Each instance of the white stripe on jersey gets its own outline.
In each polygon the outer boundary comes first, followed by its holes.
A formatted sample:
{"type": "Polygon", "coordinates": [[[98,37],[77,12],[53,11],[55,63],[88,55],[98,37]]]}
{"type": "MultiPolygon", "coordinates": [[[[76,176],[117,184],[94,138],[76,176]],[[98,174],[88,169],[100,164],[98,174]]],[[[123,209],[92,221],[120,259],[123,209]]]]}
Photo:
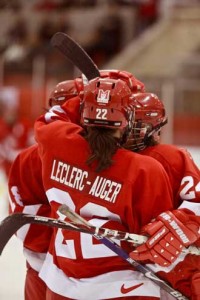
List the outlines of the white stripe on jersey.
{"type": "Polygon", "coordinates": [[[75,279],[77,278],[68,277],[53,263],[53,259],[52,255],[48,253],[45,260],[44,264],[39,274],[39,275],[46,283],[50,290],[58,294],[69,298],[83,300],[114,299],[118,297],[127,296],[147,296],[156,297],[160,298],[160,288],[150,280],[144,277],[142,273],[135,271],[129,270],[119,271],[115,271],[104,274],[98,276],[87,278],[75,279]],[[134,289],[128,293],[125,294],[121,293],[121,288],[123,285],[127,288],[139,285],[139,284],[144,283],[142,286],[134,289]]]}
{"type": "Polygon", "coordinates": [[[39,272],[43,264],[45,259],[46,253],[40,253],[32,251],[26,248],[24,248],[23,251],[25,257],[27,262],[29,263],[32,268],[33,269],[38,272],[39,272]]]}
{"type": "Polygon", "coordinates": [[[183,203],[177,208],[186,208],[192,211],[198,216],[200,216],[200,203],[198,203],[187,201],[183,201],[183,203]]]}

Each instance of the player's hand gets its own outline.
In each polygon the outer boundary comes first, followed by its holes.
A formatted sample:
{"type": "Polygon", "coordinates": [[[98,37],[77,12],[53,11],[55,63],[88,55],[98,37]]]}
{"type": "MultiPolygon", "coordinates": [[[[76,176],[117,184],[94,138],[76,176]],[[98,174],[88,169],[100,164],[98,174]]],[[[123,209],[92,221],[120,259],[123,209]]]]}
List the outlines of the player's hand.
{"type": "Polygon", "coordinates": [[[149,260],[162,266],[168,266],[172,264],[180,254],[183,247],[187,247],[195,242],[200,236],[200,226],[199,217],[195,216],[191,211],[182,209],[178,209],[171,212],[169,211],[163,213],[158,216],[155,221],[146,225],[141,232],[149,237],[146,243],[140,246],[134,251],[130,253],[130,257],[135,260],[146,261],[144,260],[149,260]]]}

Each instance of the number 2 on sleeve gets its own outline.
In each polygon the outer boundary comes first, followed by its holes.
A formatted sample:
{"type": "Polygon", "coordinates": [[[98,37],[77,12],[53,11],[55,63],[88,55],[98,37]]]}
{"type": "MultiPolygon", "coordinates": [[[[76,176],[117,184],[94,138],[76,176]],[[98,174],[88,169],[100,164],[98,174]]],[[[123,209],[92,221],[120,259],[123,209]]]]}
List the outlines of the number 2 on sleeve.
{"type": "Polygon", "coordinates": [[[200,192],[200,182],[198,182],[195,186],[194,179],[192,176],[186,176],[182,179],[181,184],[181,186],[185,184],[185,185],[180,192],[180,195],[181,199],[188,200],[192,200],[196,198],[195,193],[196,192],[200,192]]]}

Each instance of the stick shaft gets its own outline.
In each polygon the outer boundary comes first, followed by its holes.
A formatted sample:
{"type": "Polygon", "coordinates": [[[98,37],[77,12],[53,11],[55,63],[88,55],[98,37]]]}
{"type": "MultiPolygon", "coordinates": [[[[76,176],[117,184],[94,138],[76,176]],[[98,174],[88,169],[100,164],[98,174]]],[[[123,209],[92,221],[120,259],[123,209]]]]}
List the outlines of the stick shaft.
{"type": "MultiPolygon", "coordinates": [[[[147,266],[143,265],[136,261],[131,258],[130,258],[129,254],[113,241],[108,238],[105,237],[100,234],[93,234],[94,237],[99,240],[107,247],[119,256],[130,264],[136,269],[143,274],[143,275],[151,280],[161,288],[167,292],[176,299],[183,300],[189,299],[183,295],[178,291],[174,289],[164,281],[162,280],[153,272],[147,266]]],[[[87,225],[89,229],[91,227],[90,223],[85,220],[85,219],[75,212],[71,210],[68,206],[64,205],[62,205],[59,210],[59,211],[71,220],[74,221],[76,220],[76,223],[83,224],[87,225]]]]}
{"type": "MultiPolygon", "coordinates": [[[[19,229],[23,226],[27,224],[39,224],[41,225],[55,227],[64,229],[69,230],[81,232],[89,234],[100,234],[103,236],[113,238],[124,241],[130,242],[136,244],[142,244],[146,241],[147,237],[145,236],[130,233],[106,228],[90,226],[90,230],[88,233],[88,225],[72,222],[67,222],[56,219],[28,214],[18,213],[10,215],[3,220],[0,225],[0,256],[7,243],[12,236],[19,229]]],[[[196,247],[190,246],[186,251],[191,254],[200,255],[200,249],[196,247]]]]}
{"type": "Polygon", "coordinates": [[[68,222],[52,218],[27,214],[19,213],[15,213],[10,215],[0,222],[0,255],[8,242],[13,235],[23,226],[29,224],[36,224],[53,227],[69,230],[81,232],[89,234],[94,234],[99,233],[105,236],[113,237],[119,240],[125,240],[129,242],[137,244],[141,244],[146,241],[146,237],[121,231],[113,230],[107,228],[91,227],[90,231],[87,225],[81,224],[77,224],[73,222],[68,222]]]}

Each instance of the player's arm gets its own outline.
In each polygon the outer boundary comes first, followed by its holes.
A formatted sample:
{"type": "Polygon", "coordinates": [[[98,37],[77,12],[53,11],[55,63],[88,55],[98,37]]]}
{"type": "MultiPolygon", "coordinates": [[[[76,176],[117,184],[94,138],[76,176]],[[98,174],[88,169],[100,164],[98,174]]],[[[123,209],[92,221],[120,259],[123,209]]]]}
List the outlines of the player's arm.
{"type": "Polygon", "coordinates": [[[48,124],[58,120],[78,124],[80,123],[80,113],[81,99],[79,96],[75,96],[77,97],[72,98],[65,102],[61,105],[55,105],[50,108],[44,115],[39,118],[40,119],[42,120],[43,119],[46,124],[48,124]]]}
{"type": "Polygon", "coordinates": [[[196,216],[200,216],[200,171],[196,166],[192,160],[190,159],[191,160],[187,162],[187,167],[188,171],[187,172],[182,178],[180,186],[178,191],[178,195],[180,199],[180,204],[178,208],[183,208],[188,209],[193,212],[196,216]]]}
{"type": "MultiPolygon", "coordinates": [[[[15,160],[11,168],[8,183],[10,203],[10,213],[28,213],[37,215],[41,215],[49,217],[51,214],[51,208],[47,199],[44,189],[42,181],[42,168],[40,159],[38,153],[37,144],[21,152],[15,160]]],[[[46,247],[45,240],[49,240],[51,233],[51,228],[35,225],[23,227],[17,233],[18,238],[24,242],[24,246],[30,249],[41,252],[46,251],[46,247]]]]}
{"type": "Polygon", "coordinates": [[[42,181],[42,166],[41,161],[38,154],[38,146],[34,145],[22,151],[16,158],[11,168],[8,183],[11,211],[14,212],[26,212],[28,211],[23,211],[24,207],[29,206],[35,205],[48,204],[47,197],[46,199],[42,181]]]}

